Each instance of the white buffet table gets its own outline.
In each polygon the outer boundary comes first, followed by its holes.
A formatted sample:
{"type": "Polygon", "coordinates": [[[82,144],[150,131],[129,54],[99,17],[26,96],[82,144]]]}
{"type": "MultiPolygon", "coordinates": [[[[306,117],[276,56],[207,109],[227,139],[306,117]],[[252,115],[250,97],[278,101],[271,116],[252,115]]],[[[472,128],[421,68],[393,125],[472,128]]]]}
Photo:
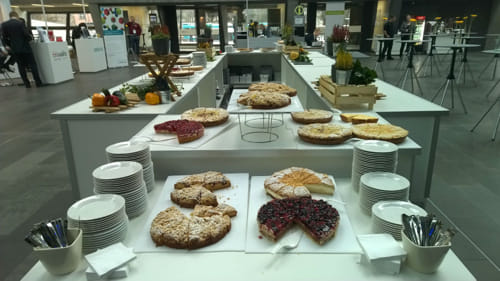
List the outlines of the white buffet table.
{"type": "MultiPolygon", "coordinates": [[[[194,250],[190,252],[168,253],[142,253],[137,255],[137,259],[131,262],[129,266],[129,275],[125,280],[136,281],[151,280],[213,280],[217,281],[226,280],[331,280],[400,280],[466,281],[475,279],[453,252],[449,251],[437,272],[433,274],[424,274],[418,273],[403,265],[400,275],[389,275],[378,272],[368,267],[359,264],[360,254],[248,254],[241,252],[198,253],[194,250]]],[[[349,179],[336,177],[336,191],[341,193],[342,198],[346,203],[347,212],[355,234],[362,234],[371,233],[370,218],[362,212],[358,205],[358,195],[351,190],[349,179]]],[[[87,265],[83,259],[78,269],[72,273],[64,276],[54,276],[48,273],[39,261],[23,278],[24,281],[44,281],[61,280],[81,281],[86,280],[85,273],[87,265]]],[[[150,234],[144,232],[145,222],[161,193],[164,181],[159,181],[156,188],[149,195],[149,204],[148,211],[130,221],[129,230],[125,244],[132,245],[137,237],[150,234]]],[[[249,214],[247,219],[252,220],[257,214],[249,214]]]]}
{"type": "Polygon", "coordinates": [[[77,53],[78,66],[80,72],[98,72],[107,69],[107,65],[105,52],[103,38],[88,38],[86,39],[75,39],[75,45],[77,53]]]}
{"type": "Polygon", "coordinates": [[[68,50],[68,46],[66,42],[51,42],[47,43],[33,42],[31,45],[42,82],[48,84],[54,84],[73,79],[74,78],[69,54],[68,50]]]}

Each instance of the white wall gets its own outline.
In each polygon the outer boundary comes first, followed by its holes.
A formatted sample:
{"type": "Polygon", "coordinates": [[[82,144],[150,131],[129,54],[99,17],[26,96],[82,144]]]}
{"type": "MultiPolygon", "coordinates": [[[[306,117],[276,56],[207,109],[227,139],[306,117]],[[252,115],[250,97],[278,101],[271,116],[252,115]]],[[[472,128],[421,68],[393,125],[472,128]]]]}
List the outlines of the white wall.
{"type": "Polygon", "coordinates": [[[326,3],[325,28],[325,38],[330,36],[332,34],[333,28],[336,25],[343,25],[344,23],[344,18],[345,2],[343,1],[337,1],[333,2],[328,2],[326,3]],[[334,11],[342,11],[342,14],[336,15],[328,15],[329,12],[333,12],[334,11]]]}

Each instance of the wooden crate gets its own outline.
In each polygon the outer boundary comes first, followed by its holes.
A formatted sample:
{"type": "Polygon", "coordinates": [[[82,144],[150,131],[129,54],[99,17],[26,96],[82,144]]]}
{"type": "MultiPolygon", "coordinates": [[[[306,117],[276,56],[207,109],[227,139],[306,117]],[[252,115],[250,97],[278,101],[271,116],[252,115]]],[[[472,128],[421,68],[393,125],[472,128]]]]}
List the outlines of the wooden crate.
{"type": "Polygon", "coordinates": [[[288,54],[294,51],[297,52],[299,52],[300,47],[298,46],[290,46],[286,45],[285,47],[284,45],[283,52],[288,54]]]}
{"type": "Polygon", "coordinates": [[[342,105],[364,104],[368,104],[368,109],[373,109],[373,106],[376,102],[377,88],[374,84],[368,85],[338,85],[331,80],[330,76],[324,75],[320,77],[319,84],[319,89],[323,97],[324,97],[335,107],[342,107],[342,105]]]}

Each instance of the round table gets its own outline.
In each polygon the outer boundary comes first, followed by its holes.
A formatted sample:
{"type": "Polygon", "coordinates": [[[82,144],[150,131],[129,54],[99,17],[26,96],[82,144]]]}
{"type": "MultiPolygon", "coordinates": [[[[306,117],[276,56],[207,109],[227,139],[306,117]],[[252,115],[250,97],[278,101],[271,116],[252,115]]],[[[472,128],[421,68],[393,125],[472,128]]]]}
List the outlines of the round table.
{"type": "Polygon", "coordinates": [[[407,68],[405,72],[404,72],[399,81],[398,84],[400,88],[404,89],[405,84],[408,77],[409,75],[410,77],[412,94],[414,92],[413,80],[415,80],[420,92],[420,95],[423,96],[423,92],[416,74],[413,63],[414,49],[416,44],[419,43],[430,42],[430,40],[398,40],[398,42],[405,43],[409,44],[410,47],[407,68]]]}
{"type": "Polygon", "coordinates": [[[462,96],[460,89],[457,87],[454,74],[454,70],[457,52],[459,50],[465,48],[477,47],[480,45],[474,44],[446,44],[442,45],[436,45],[436,47],[449,48],[452,50],[452,57],[449,74],[448,73],[447,79],[443,85],[438,89],[436,93],[432,99],[433,102],[439,94],[444,87],[442,98],[440,104],[443,105],[447,92],[448,88],[452,89],[451,90],[451,108],[454,108],[454,91],[456,90],[464,111],[467,115],[467,110],[464,102],[462,96]]]}
{"type": "Polygon", "coordinates": [[[377,41],[379,46],[379,53],[374,70],[377,72],[377,68],[378,70],[379,66],[382,74],[382,77],[385,81],[385,76],[382,65],[381,64],[383,61],[383,52],[382,54],[383,46],[382,41],[392,41],[396,39],[394,38],[376,37],[372,38],[369,38],[365,40],[372,41],[377,41]]]}
{"type": "Polygon", "coordinates": [[[430,69],[430,76],[434,75],[433,74],[434,65],[438,73],[439,76],[440,74],[440,70],[438,66],[439,65],[436,60],[433,53],[436,48],[436,46],[435,48],[437,36],[438,37],[450,36],[447,34],[441,35],[439,34],[434,33],[430,34],[427,34],[423,36],[426,37],[430,37],[431,39],[431,46],[427,56],[422,64],[420,68],[417,72],[417,76],[424,69],[426,69],[421,77],[425,77],[428,69],[430,69]]]}

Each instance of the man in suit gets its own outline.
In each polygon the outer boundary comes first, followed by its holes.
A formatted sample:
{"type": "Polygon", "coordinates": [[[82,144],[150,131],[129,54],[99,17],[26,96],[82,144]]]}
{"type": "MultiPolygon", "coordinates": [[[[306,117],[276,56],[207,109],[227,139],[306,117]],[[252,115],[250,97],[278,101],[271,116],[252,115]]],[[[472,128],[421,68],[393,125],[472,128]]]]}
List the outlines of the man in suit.
{"type": "MultiPolygon", "coordinates": [[[[396,17],[392,15],[388,17],[388,21],[383,25],[384,38],[393,38],[395,32],[394,23],[396,19],[396,17]]],[[[384,43],[384,47],[382,53],[382,57],[386,57],[385,56],[387,52],[387,60],[393,60],[392,56],[392,52],[393,40],[385,40],[384,43]]]]}
{"type": "Polygon", "coordinates": [[[2,36],[4,44],[10,49],[14,58],[18,65],[19,72],[26,88],[31,88],[30,82],[27,76],[26,70],[29,66],[30,68],[37,87],[42,87],[43,85],[39,75],[37,65],[29,42],[34,39],[29,33],[24,24],[20,21],[17,12],[9,12],[10,19],[2,24],[2,36]]]}

